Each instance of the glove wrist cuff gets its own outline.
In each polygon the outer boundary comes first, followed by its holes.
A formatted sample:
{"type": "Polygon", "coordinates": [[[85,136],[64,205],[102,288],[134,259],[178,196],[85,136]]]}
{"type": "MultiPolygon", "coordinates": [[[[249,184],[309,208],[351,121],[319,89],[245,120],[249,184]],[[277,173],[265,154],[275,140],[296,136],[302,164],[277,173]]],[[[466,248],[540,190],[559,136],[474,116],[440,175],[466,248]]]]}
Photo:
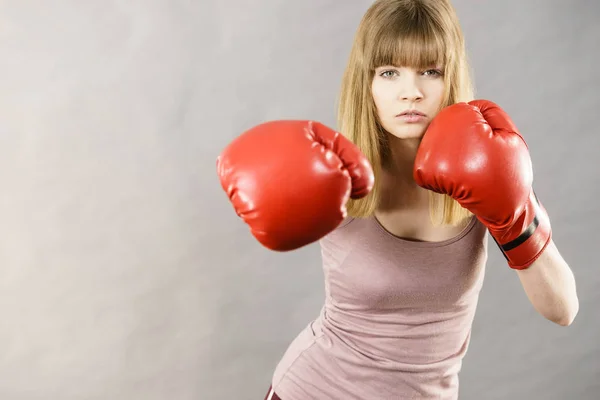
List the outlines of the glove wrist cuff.
{"type": "Polygon", "coordinates": [[[542,253],[550,242],[552,236],[552,232],[549,218],[546,211],[537,198],[532,190],[529,200],[519,224],[513,225],[511,229],[503,234],[496,232],[490,231],[492,236],[498,245],[502,253],[505,257],[510,268],[518,270],[522,270],[528,268],[542,253]],[[507,236],[512,240],[506,240],[507,236]]]}

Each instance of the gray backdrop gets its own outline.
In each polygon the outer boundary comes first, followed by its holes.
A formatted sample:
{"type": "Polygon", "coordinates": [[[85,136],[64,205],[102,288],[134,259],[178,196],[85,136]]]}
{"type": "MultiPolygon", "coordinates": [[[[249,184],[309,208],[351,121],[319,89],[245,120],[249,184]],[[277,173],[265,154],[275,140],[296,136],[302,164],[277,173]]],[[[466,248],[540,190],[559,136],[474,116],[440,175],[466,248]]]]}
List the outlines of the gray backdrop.
{"type": "MultiPolygon", "coordinates": [[[[217,180],[215,159],[224,146],[246,128],[269,119],[292,118],[314,119],[333,125],[340,78],[357,24],[372,1],[312,0],[297,1],[259,0],[105,0],[67,1],[3,0],[0,7],[0,399],[5,400],[188,400],[263,399],[277,361],[291,340],[317,314],[324,297],[318,245],[279,255],[261,248],[235,214],[217,180]]],[[[573,325],[564,329],[540,317],[529,303],[516,277],[493,246],[472,339],[461,376],[461,399],[583,400],[600,398],[600,328],[598,283],[599,164],[598,151],[600,4],[595,0],[520,0],[500,1],[455,0],[473,61],[479,97],[496,101],[511,114],[529,143],[534,164],[537,191],[552,217],[555,241],[576,275],[582,309],[573,325]]]]}

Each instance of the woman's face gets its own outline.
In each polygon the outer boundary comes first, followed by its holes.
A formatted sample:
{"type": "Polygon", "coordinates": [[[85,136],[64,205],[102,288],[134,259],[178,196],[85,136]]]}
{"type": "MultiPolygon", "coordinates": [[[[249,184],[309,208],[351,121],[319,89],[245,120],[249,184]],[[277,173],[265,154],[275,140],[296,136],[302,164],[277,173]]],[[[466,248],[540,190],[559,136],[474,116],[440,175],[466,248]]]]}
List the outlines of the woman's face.
{"type": "Polygon", "coordinates": [[[438,112],[444,96],[444,79],[442,69],[434,67],[424,70],[417,70],[412,68],[388,66],[383,66],[376,69],[372,84],[372,93],[380,123],[387,132],[400,139],[421,138],[430,122],[438,112]]]}

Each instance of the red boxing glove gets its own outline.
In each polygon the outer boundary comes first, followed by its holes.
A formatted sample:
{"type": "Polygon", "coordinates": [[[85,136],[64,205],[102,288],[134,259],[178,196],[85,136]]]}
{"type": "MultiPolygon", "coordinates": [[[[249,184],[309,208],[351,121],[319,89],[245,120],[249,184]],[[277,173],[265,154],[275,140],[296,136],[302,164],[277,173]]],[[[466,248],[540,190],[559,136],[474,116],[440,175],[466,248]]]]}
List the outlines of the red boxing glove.
{"type": "Polygon", "coordinates": [[[445,108],[436,116],[427,129],[417,152],[413,174],[418,185],[430,190],[449,195],[470,211],[485,225],[505,256],[510,267],[516,269],[525,269],[539,257],[551,239],[551,229],[549,217],[535,195],[532,187],[533,177],[532,165],[527,145],[508,115],[497,105],[489,101],[478,100],[467,103],[458,103],[445,108]]]}
{"type": "Polygon", "coordinates": [[[371,166],[366,158],[355,145],[339,133],[318,122],[300,121],[271,121],[256,126],[245,132],[230,143],[217,158],[217,168],[220,181],[236,212],[249,226],[254,237],[263,245],[271,250],[282,251],[294,250],[318,240],[336,228],[347,215],[346,203],[350,197],[356,199],[366,196],[374,186],[374,176],[371,166]]]}

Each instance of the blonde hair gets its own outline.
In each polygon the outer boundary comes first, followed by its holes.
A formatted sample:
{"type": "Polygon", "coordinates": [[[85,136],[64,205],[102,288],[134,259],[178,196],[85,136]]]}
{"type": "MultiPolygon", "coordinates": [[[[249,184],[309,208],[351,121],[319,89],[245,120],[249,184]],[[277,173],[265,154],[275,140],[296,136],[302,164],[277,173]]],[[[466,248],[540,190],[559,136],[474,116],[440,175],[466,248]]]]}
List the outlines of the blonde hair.
{"type": "MultiPolygon", "coordinates": [[[[443,65],[445,89],[441,107],[473,99],[473,89],[463,35],[454,9],[448,0],[377,0],[366,12],[358,27],[343,78],[338,107],[338,120],[339,130],[360,148],[372,165],[375,173],[375,185],[371,193],[363,199],[349,200],[347,207],[349,216],[365,217],[373,214],[380,201],[380,174],[389,150],[385,133],[378,120],[371,92],[371,85],[375,69],[385,65],[407,66],[415,68],[428,68],[432,65],[443,65]]],[[[431,221],[436,225],[446,224],[458,226],[473,215],[449,196],[429,191],[431,221]]]]}

